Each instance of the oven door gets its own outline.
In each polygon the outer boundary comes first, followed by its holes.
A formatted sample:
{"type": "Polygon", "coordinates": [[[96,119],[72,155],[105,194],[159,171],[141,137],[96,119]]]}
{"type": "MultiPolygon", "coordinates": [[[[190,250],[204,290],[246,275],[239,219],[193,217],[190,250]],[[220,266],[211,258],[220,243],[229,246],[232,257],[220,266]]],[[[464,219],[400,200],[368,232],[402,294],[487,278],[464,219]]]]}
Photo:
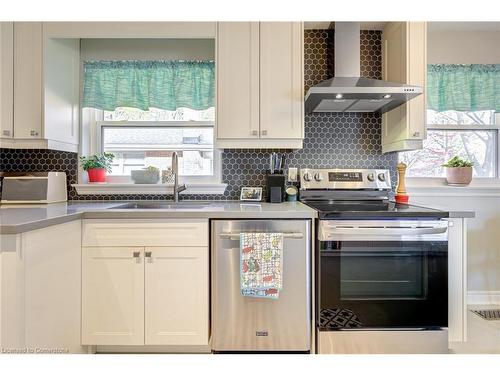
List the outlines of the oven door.
{"type": "Polygon", "coordinates": [[[318,245],[319,253],[318,293],[319,307],[317,320],[320,330],[359,329],[435,329],[447,327],[448,316],[447,233],[447,221],[333,221],[320,221],[318,233],[319,237],[318,245]]]}

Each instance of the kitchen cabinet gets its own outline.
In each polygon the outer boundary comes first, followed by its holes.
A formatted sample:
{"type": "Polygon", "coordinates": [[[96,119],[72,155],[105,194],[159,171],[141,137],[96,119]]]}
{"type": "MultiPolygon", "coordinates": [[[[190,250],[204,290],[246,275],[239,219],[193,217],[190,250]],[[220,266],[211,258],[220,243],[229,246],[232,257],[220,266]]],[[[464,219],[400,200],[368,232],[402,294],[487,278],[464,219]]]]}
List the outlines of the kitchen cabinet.
{"type": "Polygon", "coordinates": [[[304,136],[303,115],[303,25],[299,22],[233,22],[220,22],[217,26],[217,148],[301,148],[304,136]]]}
{"type": "Polygon", "coordinates": [[[209,346],[209,281],[208,222],[204,219],[184,219],[155,221],[147,219],[141,220],[108,220],[90,219],[84,221],[83,229],[82,298],[82,345],[123,346],[163,345],[168,347],[197,346],[209,346]]]}
{"type": "Polygon", "coordinates": [[[217,51],[217,141],[231,139],[259,139],[259,22],[220,22],[218,26],[217,51]]]}
{"type": "Polygon", "coordinates": [[[46,350],[55,350],[55,353],[83,353],[84,349],[80,344],[81,284],[81,222],[78,220],[20,234],[0,235],[0,264],[0,346],[5,350],[24,350],[28,353],[40,353],[46,350]]]}
{"type": "Polygon", "coordinates": [[[115,344],[139,345],[144,343],[144,269],[143,259],[144,249],[137,247],[84,247],[82,254],[82,345],[115,344]]]}
{"type": "Polygon", "coordinates": [[[0,137],[5,138],[11,138],[13,135],[13,62],[14,57],[13,36],[13,22],[0,22],[0,137]]]}
{"type": "Polygon", "coordinates": [[[79,124],[79,39],[57,39],[45,38],[42,22],[15,22],[11,25],[2,22],[2,38],[1,109],[2,119],[1,146],[13,148],[46,148],[67,151],[77,151],[79,140],[78,130],[79,124]],[[10,54],[12,54],[12,65],[8,63],[10,54]]]}
{"type": "Polygon", "coordinates": [[[42,137],[42,26],[42,22],[14,22],[14,137],[20,139],[38,139],[42,137]]]}
{"type": "Polygon", "coordinates": [[[382,75],[384,80],[422,86],[424,89],[424,93],[394,109],[382,114],[382,153],[419,149],[423,148],[423,141],[426,137],[426,90],[427,40],[426,22],[388,22],[384,28],[382,35],[382,75]]]}
{"type": "Polygon", "coordinates": [[[208,319],[209,312],[208,289],[208,252],[206,247],[146,247],[145,252],[145,345],[198,345],[208,342],[208,319]]]}

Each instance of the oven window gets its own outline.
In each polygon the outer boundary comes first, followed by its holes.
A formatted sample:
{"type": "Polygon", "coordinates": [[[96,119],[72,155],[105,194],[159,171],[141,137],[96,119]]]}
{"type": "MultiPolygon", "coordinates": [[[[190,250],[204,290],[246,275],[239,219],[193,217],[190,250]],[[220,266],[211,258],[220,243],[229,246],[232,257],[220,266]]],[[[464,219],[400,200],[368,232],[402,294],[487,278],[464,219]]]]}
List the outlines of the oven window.
{"type": "Polygon", "coordinates": [[[340,300],[378,300],[425,299],[427,291],[427,256],[420,246],[412,246],[408,244],[391,242],[370,243],[368,251],[365,243],[350,243],[342,244],[342,252],[340,256],[340,300]]]}

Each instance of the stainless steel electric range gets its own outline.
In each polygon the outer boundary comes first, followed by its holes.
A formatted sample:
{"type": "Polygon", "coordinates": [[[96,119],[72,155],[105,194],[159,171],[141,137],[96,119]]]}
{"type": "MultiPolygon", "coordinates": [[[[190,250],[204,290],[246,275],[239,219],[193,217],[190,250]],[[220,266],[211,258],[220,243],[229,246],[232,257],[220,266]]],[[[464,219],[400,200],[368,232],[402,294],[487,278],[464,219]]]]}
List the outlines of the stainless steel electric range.
{"type": "Polygon", "coordinates": [[[300,201],[318,210],[316,252],[316,316],[318,348],[319,353],[447,353],[448,343],[448,229],[447,212],[416,206],[396,203],[390,200],[391,186],[389,170],[381,169],[300,169],[300,201]]]}

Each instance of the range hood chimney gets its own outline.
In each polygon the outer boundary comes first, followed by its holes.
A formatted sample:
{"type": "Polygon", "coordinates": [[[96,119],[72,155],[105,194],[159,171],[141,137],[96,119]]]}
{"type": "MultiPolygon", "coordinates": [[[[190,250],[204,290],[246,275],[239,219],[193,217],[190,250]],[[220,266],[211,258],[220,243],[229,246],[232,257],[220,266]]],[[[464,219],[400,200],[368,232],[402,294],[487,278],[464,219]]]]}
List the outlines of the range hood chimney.
{"type": "Polygon", "coordinates": [[[335,38],[334,42],[335,54],[335,76],[308,89],[305,99],[305,109],[307,114],[314,112],[377,112],[384,113],[423,93],[422,87],[360,77],[360,22],[335,22],[335,38]]]}

